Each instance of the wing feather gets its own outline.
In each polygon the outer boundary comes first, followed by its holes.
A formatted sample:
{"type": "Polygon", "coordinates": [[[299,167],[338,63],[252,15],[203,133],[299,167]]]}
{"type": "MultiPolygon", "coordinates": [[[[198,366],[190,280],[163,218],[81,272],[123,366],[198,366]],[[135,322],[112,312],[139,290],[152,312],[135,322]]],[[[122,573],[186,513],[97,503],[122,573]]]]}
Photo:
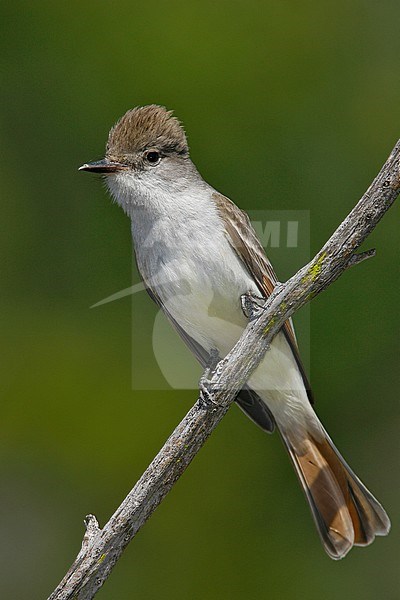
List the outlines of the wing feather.
{"type": "MultiPolygon", "coordinates": [[[[219,214],[223,221],[229,243],[242,261],[257,285],[263,297],[268,298],[278,282],[275,272],[265,253],[264,249],[258,239],[247,214],[241,210],[231,201],[226,197],[216,192],[213,195],[219,214]]],[[[293,326],[291,320],[287,320],[283,325],[282,329],[289,344],[301,374],[311,405],[314,402],[309,382],[301,360],[293,326]]]]}

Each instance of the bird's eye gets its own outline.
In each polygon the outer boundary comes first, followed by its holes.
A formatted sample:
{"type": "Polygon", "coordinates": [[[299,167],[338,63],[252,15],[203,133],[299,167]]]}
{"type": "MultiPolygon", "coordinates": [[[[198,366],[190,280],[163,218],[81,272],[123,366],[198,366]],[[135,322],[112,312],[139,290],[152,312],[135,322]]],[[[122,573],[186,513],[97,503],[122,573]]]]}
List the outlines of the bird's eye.
{"type": "Polygon", "coordinates": [[[150,151],[146,153],[146,159],[149,163],[153,165],[157,164],[160,160],[160,156],[159,152],[155,151],[150,151]]]}

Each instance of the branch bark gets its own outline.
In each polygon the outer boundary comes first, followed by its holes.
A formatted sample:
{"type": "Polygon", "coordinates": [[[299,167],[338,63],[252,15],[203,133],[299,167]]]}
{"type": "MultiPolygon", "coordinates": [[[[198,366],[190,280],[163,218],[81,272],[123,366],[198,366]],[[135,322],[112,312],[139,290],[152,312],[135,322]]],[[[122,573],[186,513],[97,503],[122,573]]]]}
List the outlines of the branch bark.
{"type": "Polygon", "coordinates": [[[263,307],[254,306],[254,312],[244,333],[229,354],[217,364],[202,382],[200,396],[106,525],[101,530],[93,514],[85,519],[86,531],[79,554],[63,579],[48,600],[90,600],[107,579],[113,567],[128,544],[170,490],[203,445],[208,437],[225,414],[236,395],[263,358],[274,336],[289,317],[297,310],[334,282],[347,268],[373,255],[374,250],[356,254],[358,249],[396,199],[400,191],[400,139],[376,178],[357,204],[315,257],[284,284],[278,285],[263,307]]]}

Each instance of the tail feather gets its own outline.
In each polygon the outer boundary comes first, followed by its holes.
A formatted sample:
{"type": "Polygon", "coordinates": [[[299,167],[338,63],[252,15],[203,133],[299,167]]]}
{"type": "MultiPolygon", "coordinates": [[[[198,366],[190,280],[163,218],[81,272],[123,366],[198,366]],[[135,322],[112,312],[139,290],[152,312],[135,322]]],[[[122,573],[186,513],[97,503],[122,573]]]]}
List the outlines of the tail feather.
{"type": "Polygon", "coordinates": [[[299,445],[298,434],[292,436],[290,430],[282,430],[281,435],[311,508],[312,514],[325,549],[330,557],[337,560],[344,557],[354,545],[364,546],[370,544],[377,535],[386,535],[390,529],[390,521],[385,511],[345,462],[324,430],[321,439],[317,439],[309,432],[299,445]]]}

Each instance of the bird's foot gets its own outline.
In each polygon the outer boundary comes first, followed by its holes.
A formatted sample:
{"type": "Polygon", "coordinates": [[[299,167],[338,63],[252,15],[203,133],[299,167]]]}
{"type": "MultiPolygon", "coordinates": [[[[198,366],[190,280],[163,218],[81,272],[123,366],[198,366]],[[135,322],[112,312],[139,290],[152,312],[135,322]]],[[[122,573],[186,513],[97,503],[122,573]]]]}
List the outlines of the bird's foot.
{"type": "Polygon", "coordinates": [[[220,359],[219,352],[215,349],[211,349],[208,362],[203,374],[200,379],[199,384],[200,398],[202,402],[206,405],[212,404],[212,405],[216,406],[219,404],[214,400],[213,395],[211,377],[212,373],[217,365],[220,359]]]}
{"type": "Polygon", "coordinates": [[[253,293],[249,291],[244,294],[242,294],[240,298],[241,302],[241,307],[244,314],[249,320],[251,320],[257,317],[264,306],[266,299],[262,297],[258,296],[253,293]]]}

